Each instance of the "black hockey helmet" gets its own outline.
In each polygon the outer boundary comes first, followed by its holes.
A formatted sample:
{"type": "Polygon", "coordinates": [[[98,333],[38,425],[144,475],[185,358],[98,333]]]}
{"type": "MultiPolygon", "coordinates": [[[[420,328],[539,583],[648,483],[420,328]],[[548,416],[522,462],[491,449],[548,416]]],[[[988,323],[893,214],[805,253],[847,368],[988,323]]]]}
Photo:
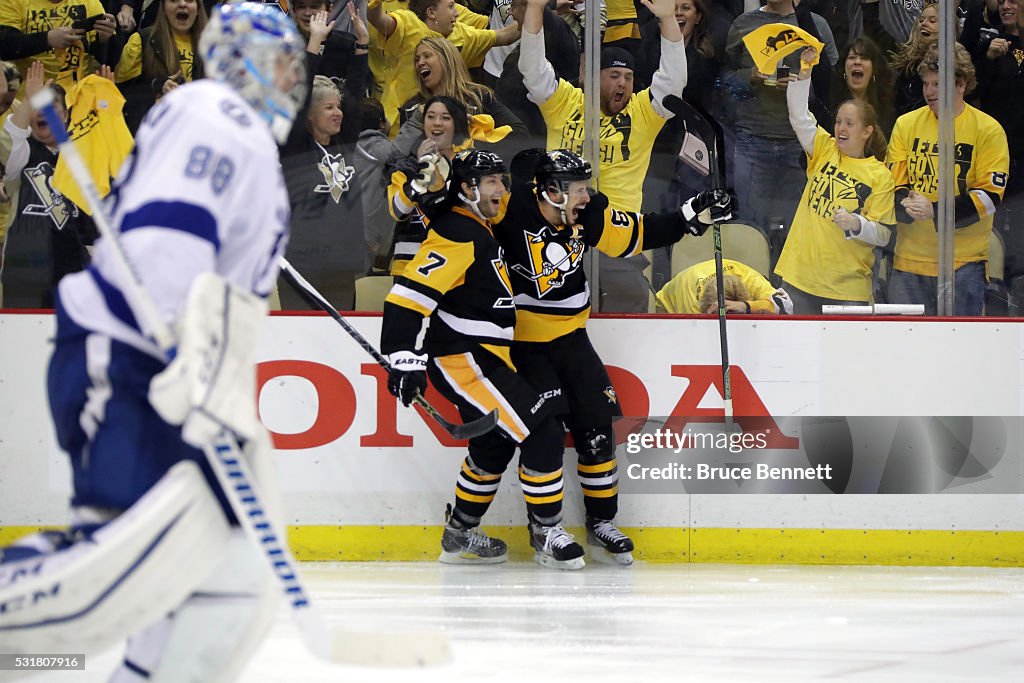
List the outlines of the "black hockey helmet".
{"type": "Polygon", "coordinates": [[[476,187],[480,178],[488,175],[499,174],[504,175],[508,173],[508,169],[503,159],[495,153],[482,150],[471,149],[458,152],[451,161],[451,186],[454,191],[460,191],[461,183],[465,182],[472,187],[476,187]]]}
{"type": "Polygon", "coordinates": [[[538,191],[542,191],[553,185],[564,191],[563,183],[591,180],[592,174],[592,168],[589,162],[579,155],[567,149],[556,149],[546,153],[539,158],[536,166],[535,175],[538,191]]]}

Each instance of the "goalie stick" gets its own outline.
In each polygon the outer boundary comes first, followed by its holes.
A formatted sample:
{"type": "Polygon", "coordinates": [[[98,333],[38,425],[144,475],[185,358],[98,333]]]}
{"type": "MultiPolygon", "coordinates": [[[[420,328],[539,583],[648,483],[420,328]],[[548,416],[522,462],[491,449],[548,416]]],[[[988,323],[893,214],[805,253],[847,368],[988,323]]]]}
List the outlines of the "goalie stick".
{"type": "MultiPolygon", "coordinates": [[[[267,513],[257,487],[234,434],[223,429],[214,443],[203,450],[245,534],[259,547],[280,585],[305,644],[315,655],[329,662],[374,666],[427,666],[445,663],[451,659],[448,637],[440,632],[376,633],[343,631],[329,625],[311,601],[301,577],[298,565],[276,523],[267,513]]],[[[48,87],[32,96],[32,107],[43,114],[52,131],[60,152],[86,200],[100,235],[109,243],[114,260],[125,276],[125,294],[134,313],[139,316],[166,358],[173,357],[176,340],[170,327],[162,318],[153,300],[145,290],[120,241],[120,232],[111,222],[92,178],[54,105],[55,92],[48,87]]]]}
{"type": "MultiPolygon", "coordinates": [[[[669,95],[662,99],[662,104],[682,120],[685,129],[684,140],[679,157],[692,168],[703,175],[709,176],[712,190],[723,189],[723,182],[717,149],[719,137],[713,125],[694,107],[678,96],[669,95]]],[[[732,395],[723,276],[723,258],[720,223],[716,220],[713,224],[713,239],[717,289],[719,328],[723,384],[724,413],[727,422],[731,422],[733,416],[732,395]]]]}
{"type": "MultiPolygon", "coordinates": [[[[391,374],[392,368],[387,359],[367,340],[307,281],[294,269],[282,255],[279,261],[281,272],[288,283],[310,304],[329,314],[375,361],[391,374]]],[[[458,439],[469,439],[481,436],[490,431],[498,424],[498,409],[465,424],[456,424],[448,421],[418,392],[412,402],[420,407],[452,437],[458,439]]]]}

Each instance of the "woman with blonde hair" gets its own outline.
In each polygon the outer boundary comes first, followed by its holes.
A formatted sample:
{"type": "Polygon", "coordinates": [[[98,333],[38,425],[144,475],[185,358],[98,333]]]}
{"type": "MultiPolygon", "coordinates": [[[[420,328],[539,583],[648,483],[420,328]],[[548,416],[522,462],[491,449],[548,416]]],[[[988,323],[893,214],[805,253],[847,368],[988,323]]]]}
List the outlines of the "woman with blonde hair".
{"type": "Polygon", "coordinates": [[[164,95],[180,85],[203,77],[202,61],[198,55],[199,38],[207,22],[207,15],[203,3],[198,0],[161,0],[161,8],[153,25],[131,35],[128,39],[115,72],[115,79],[126,98],[124,113],[129,130],[134,134],[146,112],[164,95]]]}
{"type": "Polygon", "coordinates": [[[913,28],[907,41],[891,56],[890,63],[892,71],[896,74],[894,106],[896,118],[925,105],[922,91],[922,82],[918,72],[918,68],[929,48],[938,42],[939,20],[937,0],[925,0],[924,8],[918,18],[917,25],[913,28]]]}
{"type": "Polygon", "coordinates": [[[414,67],[419,88],[418,94],[403,104],[400,110],[402,129],[396,143],[403,152],[410,152],[422,137],[423,104],[432,97],[445,96],[460,102],[470,116],[485,115],[491,117],[494,128],[505,126],[511,127],[509,138],[528,135],[527,127],[494,94],[490,88],[473,82],[469,74],[462,56],[451,42],[439,36],[431,36],[421,40],[415,50],[414,67]]]}

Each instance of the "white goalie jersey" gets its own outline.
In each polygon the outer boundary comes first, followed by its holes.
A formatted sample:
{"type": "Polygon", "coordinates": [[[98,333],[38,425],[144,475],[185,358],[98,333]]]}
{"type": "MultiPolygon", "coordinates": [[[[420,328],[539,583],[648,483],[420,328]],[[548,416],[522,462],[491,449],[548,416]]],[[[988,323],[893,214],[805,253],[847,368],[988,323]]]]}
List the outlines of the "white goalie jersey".
{"type": "MultiPolygon", "coordinates": [[[[173,324],[179,318],[193,279],[202,272],[215,272],[234,285],[265,298],[272,290],[278,274],[278,257],[284,253],[288,235],[289,206],[275,141],[257,113],[229,87],[213,80],[199,80],[176,89],[152,108],[138,131],[135,149],[125,162],[105,203],[129,259],[166,322],[173,324]]],[[[104,238],[97,243],[90,268],[63,279],[58,289],[65,311],[78,324],[159,357],[160,353],[132,311],[123,293],[123,277],[104,238]]]]}

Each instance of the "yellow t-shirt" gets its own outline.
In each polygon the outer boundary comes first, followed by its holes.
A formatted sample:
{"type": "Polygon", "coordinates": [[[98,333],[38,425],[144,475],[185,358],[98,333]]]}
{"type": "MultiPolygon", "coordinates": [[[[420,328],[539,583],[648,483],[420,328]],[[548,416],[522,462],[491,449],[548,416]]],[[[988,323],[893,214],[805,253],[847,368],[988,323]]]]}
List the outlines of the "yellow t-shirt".
{"type": "MultiPolygon", "coordinates": [[[[395,30],[384,42],[384,71],[382,81],[384,88],[381,103],[392,126],[392,133],[397,135],[399,118],[398,108],[420,91],[414,68],[415,50],[421,40],[428,36],[444,37],[430,29],[412,11],[400,9],[390,13],[396,24],[395,30]]],[[[482,64],[485,54],[495,44],[495,31],[477,29],[457,21],[448,39],[460,52],[467,66],[472,67],[482,64]]]]}
{"type": "MultiPolygon", "coordinates": [[[[689,267],[674,276],[656,295],[657,300],[668,313],[681,314],[701,314],[700,302],[707,284],[716,278],[715,260],[708,260],[689,267]]],[[[774,313],[775,308],[772,297],[777,290],[762,275],[752,268],[740,262],[723,258],[723,275],[735,275],[742,281],[750,297],[751,313],[774,313]]]]}
{"type": "MultiPolygon", "coordinates": [[[[382,89],[386,87],[385,70],[384,42],[376,28],[371,22],[367,25],[369,37],[368,66],[375,83],[379,85],[382,89]]],[[[461,22],[478,29],[487,29],[489,25],[489,17],[471,11],[462,4],[456,3],[458,10],[457,23],[461,22]]],[[[383,0],[381,4],[384,13],[391,13],[400,9],[408,9],[408,0],[383,0]]],[[[405,103],[403,99],[399,104],[405,103]]]]}
{"type": "Polygon", "coordinates": [[[640,39],[640,34],[636,9],[632,0],[606,0],[607,20],[607,26],[602,39],[602,43],[608,43],[627,38],[640,39]]]}
{"type": "MultiPolygon", "coordinates": [[[[67,95],[67,103],[70,110],[68,133],[86,164],[101,198],[110,192],[110,179],[116,175],[133,146],[133,140],[124,120],[122,112],[125,100],[114,83],[97,75],[90,75],[78,83],[67,95]]],[[[67,165],[66,156],[60,155],[51,182],[57,190],[87,213],[91,214],[84,196],[67,165]]]]}
{"type": "Polygon", "coordinates": [[[458,13],[456,21],[461,22],[478,29],[489,29],[490,17],[474,12],[463,4],[455,3],[458,13]]]}
{"type": "MultiPolygon", "coordinates": [[[[600,190],[609,197],[610,205],[623,210],[637,212],[641,210],[643,182],[650,162],[653,142],[666,121],[653,109],[649,88],[634,94],[623,111],[614,116],[600,115],[600,190]]],[[[548,128],[547,149],[567,148],[578,154],[583,154],[584,125],[583,116],[583,91],[560,79],[554,94],[539,107],[548,128]]]]}
{"type": "MultiPolygon", "coordinates": [[[[140,32],[134,32],[129,38],[123,49],[121,57],[115,72],[115,82],[120,83],[137,77],[142,74],[142,49],[141,36],[140,32]]],[[[175,45],[183,77],[187,83],[192,80],[194,57],[191,35],[180,35],[174,34],[175,45]]]]}
{"type": "MultiPolygon", "coordinates": [[[[1005,132],[995,119],[968,104],[954,120],[955,164],[956,171],[955,190],[958,196],[969,195],[981,219],[971,225],[956,229],[954,243],[954,267],[958,268],[967,263],[987,260],[989,240],[993,219],[985,192],[1002,197],[1008,177],[1009,156],[1005,132]]],[[[938,201],[938,179],[936,173],[938,162],[938,119],[926,106],[899,117],[895,125],[887,157],[897,188],[904,187],[912,189],[925,196],[933,203],[938,201]]],[[[902,271],[929,276],[937,276],[937,256],[938,242],[934,220],[898,225],[894,267],[902,271]]]]}
{"type": "Polygon", "coordinates": [[[847,239],[844,232],[833,221],[834,212],[840,207],[890,227],[895,224],[894,198],[894,181],[886,165],[873,157],[858,159],[841,154],[832,135],[819,126],[814,137],[814,149],[808,160],[808,179],[775,272],[800,290],[823,298],[869,302],[872,294],[871,268],[874,262],[873,246],[856,239],[847,239]]]}
{"type": "MultiPolygon", "coordinates": [[[[105,13],[100,0],[63,0],[57,3],[46,0],[3,0],[0,4],[0,25],[10,26],[26,34],[44,32],[57,28],[71,25],[78,20],[105,13]]],[[[79,41],[70,47],[57,50],[51,49],[43,53],[16,61],[20,73],[25,74],[33,61],[41,61],[45,67],[45,79],[52,79],[68,91],[72,88],[75,82],[96,71],[96,60],[87,54],[85,46],[79,41]]],[[[94,41],[98,39],[97,33],[92,31],[86,34],[86,40],[94,41]]],[[[23,78],[18,97],[24,97],[25,82],[23,78]]]]}

